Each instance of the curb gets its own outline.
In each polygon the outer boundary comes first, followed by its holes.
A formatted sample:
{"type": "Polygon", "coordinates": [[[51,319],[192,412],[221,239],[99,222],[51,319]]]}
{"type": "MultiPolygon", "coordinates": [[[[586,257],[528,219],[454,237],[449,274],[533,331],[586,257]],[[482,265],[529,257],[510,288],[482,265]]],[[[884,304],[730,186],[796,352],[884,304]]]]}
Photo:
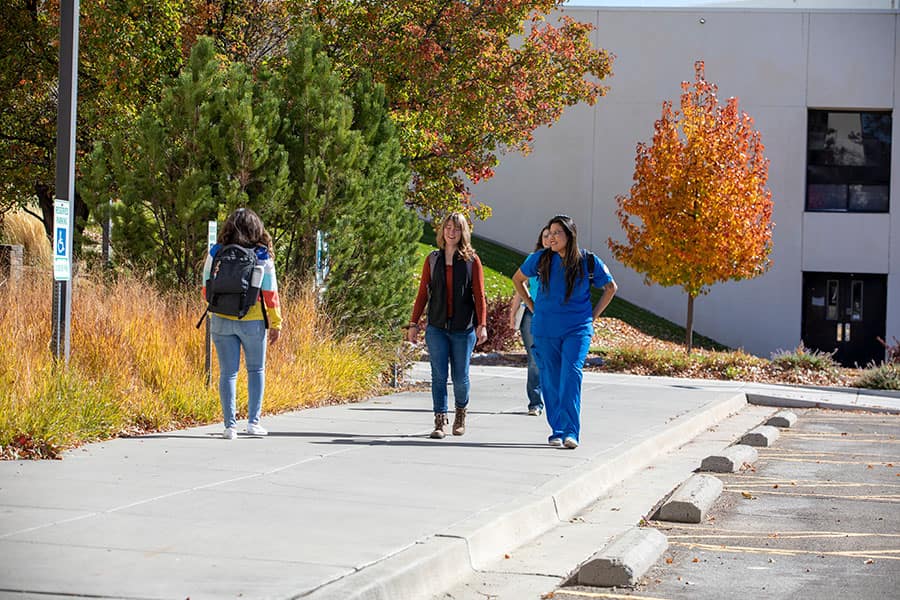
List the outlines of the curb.
{"type": "Polygon", "coordinates": [[[388,558],[360,569],[323,586],[302,598],[313,600],[395,600],[401,598],[428,598],[439,594],[487,564],[574,516],[616,485],[652,463],[656,457],[675,449],[716,423],[741,410],[747,404],[745,393],[736,393],[723,399],[716,399],[660,427],[648,437],[619,455],[607,460],[600,454],[571,480],[564,475],[543,485],[532,493],[468,518],[388,558]]]}
{"type": "MultiPolygon", "coordinates": [[[[751,404],[787,408],[811,408],[879,413],[900,414],[900,407],[890,407],[844,403],[815,401],[756,393],[746,392],[747,402],[751,404]]],[[[871,396],[876,394],[857,394],[861,396],[871,396]]]]}
{"type": "Polygon", "coordinates": [[[407,548],[388,558],[364,567],[323,586],[308,594],[290,597],[294,600],[301,597],[307,600],[379,600],[409,598],[429,598],[440,590],[448,589],[471,572],[465,540],[442,537],[433,537],[407,548]]]}

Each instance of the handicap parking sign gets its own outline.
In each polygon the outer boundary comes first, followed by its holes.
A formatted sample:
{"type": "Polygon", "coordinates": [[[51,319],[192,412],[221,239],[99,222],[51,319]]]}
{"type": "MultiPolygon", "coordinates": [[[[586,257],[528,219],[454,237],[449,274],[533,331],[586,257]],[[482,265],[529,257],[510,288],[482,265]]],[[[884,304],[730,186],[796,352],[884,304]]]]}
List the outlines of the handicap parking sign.
{"type": "Polygon", "coordinates": [[[66,251],[67,247],[66,242],[66,237],[67,229],[59,228],[55,231],[57,232],[56,241],[56,256],[62,257],[66,256],[66,251]]]}
{"type": "Polygon", "coordinates": [[[54,279],[57,281],[66,281],[70,280],[71,274],[71,269],[68,242],[68,237],[70,210],[69,201],[56,199],[54,203],[54,279]]]}

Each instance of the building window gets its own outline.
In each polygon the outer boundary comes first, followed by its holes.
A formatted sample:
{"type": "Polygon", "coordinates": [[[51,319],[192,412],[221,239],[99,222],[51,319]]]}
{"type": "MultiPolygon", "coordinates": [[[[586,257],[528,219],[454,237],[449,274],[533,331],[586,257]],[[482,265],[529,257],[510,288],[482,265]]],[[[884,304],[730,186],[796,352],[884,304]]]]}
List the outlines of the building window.
{"type": "Polygon", "coordinates": [[[808,117],[808,147],[806,211],[861,212],[889,212],[889,199],[891,139],[892,115],[888,112],[810,110],[808,117]]]}

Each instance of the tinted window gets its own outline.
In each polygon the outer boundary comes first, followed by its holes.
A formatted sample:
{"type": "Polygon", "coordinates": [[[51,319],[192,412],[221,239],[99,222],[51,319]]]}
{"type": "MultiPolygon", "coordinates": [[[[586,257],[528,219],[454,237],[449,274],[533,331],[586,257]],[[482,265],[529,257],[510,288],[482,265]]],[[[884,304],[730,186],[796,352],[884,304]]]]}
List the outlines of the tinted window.
{"type": "Polygon", "coordinates": [[[814,211],[889,212],[889,198],[891,137],[891,113],[884,112],[828,111],[810,110],[808,122],[807,197],[806,210],[814,211]]]}

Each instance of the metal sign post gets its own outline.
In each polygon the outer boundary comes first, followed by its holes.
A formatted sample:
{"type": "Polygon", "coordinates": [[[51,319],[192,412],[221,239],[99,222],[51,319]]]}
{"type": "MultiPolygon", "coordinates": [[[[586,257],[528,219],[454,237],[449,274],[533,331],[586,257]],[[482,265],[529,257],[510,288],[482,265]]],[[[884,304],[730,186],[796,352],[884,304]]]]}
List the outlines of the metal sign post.
{"type": "MultiPolygon", "coordinates": [[[[205,366],[206,384],[208,388],[211,384],[211,341],[210,320],[207,316],[205,330],[205,366]]],[[[208,253],[216,242],[217,236],[217,221],[208,221],[208,253]]]]}
{"type": "Polygon", "coordinates": [[[51,348],[56,359],[64,358],[67,365],[70,353],[72,236],[74,231],[74,182],[75,134],[77,107],[77,75],[78,53],[79,0],[60,0],[59,80],[58,93],[57,145],[54,214],[54,280],[53,287],[51,348]]]}
{"type": "Polygon", "coordinates": [[[320,296],[324,293],[326,286],[325,282],[328,276],[330,269],[330,259],[327,239],[329,234],[317,229],[316,238],[315,280],[315,284],[320,296]]]}

